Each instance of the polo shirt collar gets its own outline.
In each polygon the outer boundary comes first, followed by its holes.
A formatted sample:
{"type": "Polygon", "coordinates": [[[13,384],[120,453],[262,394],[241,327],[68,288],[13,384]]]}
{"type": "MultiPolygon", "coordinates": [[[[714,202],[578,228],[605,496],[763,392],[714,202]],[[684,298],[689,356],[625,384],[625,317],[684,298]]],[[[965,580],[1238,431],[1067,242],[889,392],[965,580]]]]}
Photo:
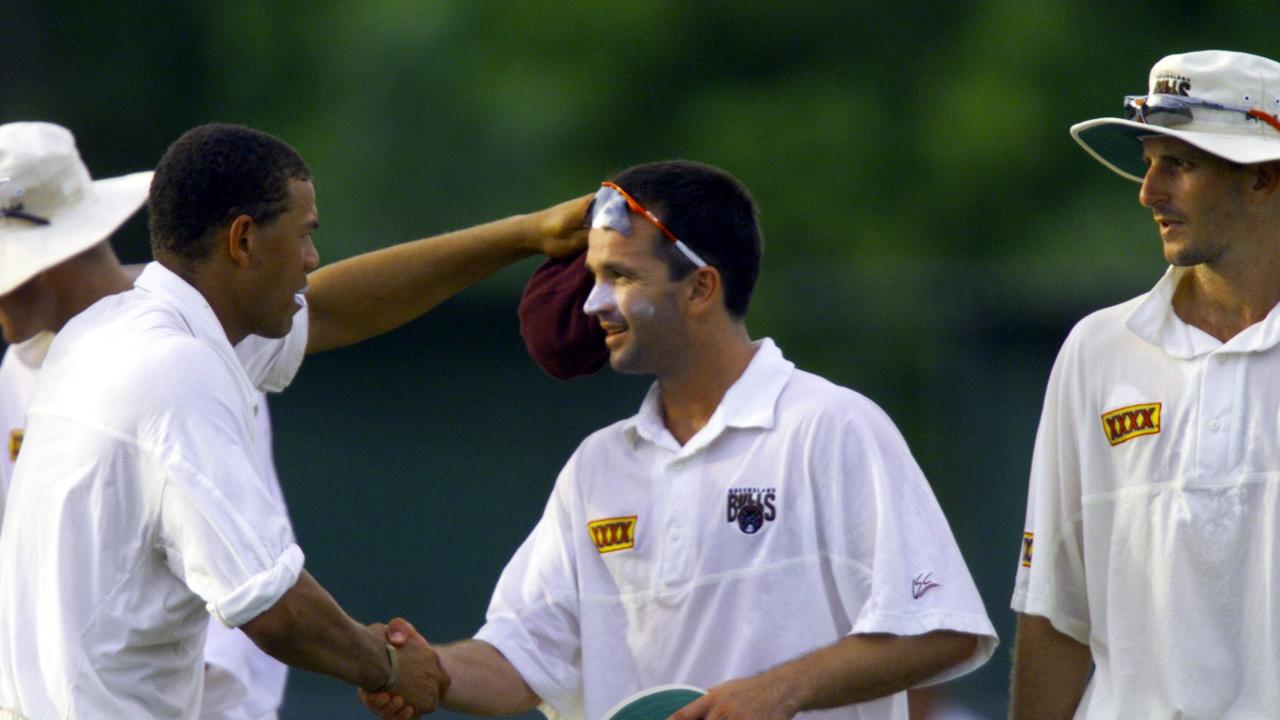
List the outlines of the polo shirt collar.
{"type": "Polygon", "coordinates": [[[33,370],[41,369],[55,335],[52,331],[45,330],[23,342],[10,346],[15,357],[26,367],[33,370]]]}
{"type": "Polygon", "coordinates": [[[212,308],[202,294],[178,275],[159,263],[153,261],[147,265],[134,284],[135,291],[140,291],[151,295],[176,311],[194,337],[206,343],[222,356],[227,365],[239,381],[243,401],[255,415],[258,411],[257,395],[254,391],[253,385],[229,341],[224,329],[212,308]]]}
{"type": "Polygon", "coordinates": [[[212,308],[200,292],[177,274],[158,262],[153,261],[146,266],[135,282],[135,287],[156,297],[176,309],[194,336],[228,352],[233,351],[224,329],[212,308]]]}
{"type": "Polygon", "coordinates": [[[1171,357],[1189,359],[1221,349],[1230,352],[1256,352],[1268,350],[1280,342],[1280,304],[1272,308],[1264,320],[1249,327],[1224,344],[1202,330],[1188,324],[1178,317],[1172,306],[1172,298],[1179,283],[1189,268],[1171,266],[1153,289],[1144,295],[1125,319],[1125,326],[1141,339],[1163,349],[1171,357]]]}
{"type": "Polygon", "coordinates": [[[625,421],[624,430],[634,446],[641,439],[677,452],[681,455],[690,455],[707,446],[728,427],[770,429],[775,424],[778,398],[794,371],[794,364],[784,358],[780,350],[771,339],[765,338],[754,343],[756,350],[747,368],[728,390],[706,425],[681,448],[663,422],[659,383],[652,384],[637,414],[625,421]]]}

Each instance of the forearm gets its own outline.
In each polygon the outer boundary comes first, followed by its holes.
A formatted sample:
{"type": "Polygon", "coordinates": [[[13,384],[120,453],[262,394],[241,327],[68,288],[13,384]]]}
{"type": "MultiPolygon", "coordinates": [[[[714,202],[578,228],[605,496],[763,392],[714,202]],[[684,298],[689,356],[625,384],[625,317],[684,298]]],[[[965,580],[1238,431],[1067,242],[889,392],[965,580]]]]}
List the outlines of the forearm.
{"type": "Polygon", "coordinates": [[[1011,683],[1010,717],[1014,720],[1052,720],[1056,718],[1068,719],[1073,717],[1086,688],[1092,666],[1092,656],[1089,647],[1056,630],[1047,618],[1019,613],[1011,683]]]}
{"type": "Polygon", "coordinates": [[[357,342],[400,326],[505,265],[535,253],[559,257],[585,248],[587,233],[583,219],[592,196],[585,195],[536,212],[367,253],[318,269],[309,276],[308,302],[310,319],[307,352],[314,352],[357,342]]]}
{"type": "Polygon", "coordinates": [[[541,701],[529,687],[514,666],[494,646],[479,640],[465,640],[438,648],[442,663],[452,682],[448,693],[444,699],[444,706],[452,710],[472,715],[490,716],[515,714],[535,708],[541,701]]]}
{"type": "Polygon", "coordinates": [[[851,635],[834,644],[777,667],[767,672],[794,700],[796,712],[845,706],[886,696],[910,688],[971,656],[977,646],[976,636],[952,632],[940,631],[919,636],[871,635],[851,635]]]}
{"type": "Polygon", "coordinates": [[[290,666],[324,674],[363,688],[379,688],[388,680],[390,669],[385,642],[346,614],[326,591],[304,569],[295,585],[270,609],[240,628],[265,652],[290,666]]]}

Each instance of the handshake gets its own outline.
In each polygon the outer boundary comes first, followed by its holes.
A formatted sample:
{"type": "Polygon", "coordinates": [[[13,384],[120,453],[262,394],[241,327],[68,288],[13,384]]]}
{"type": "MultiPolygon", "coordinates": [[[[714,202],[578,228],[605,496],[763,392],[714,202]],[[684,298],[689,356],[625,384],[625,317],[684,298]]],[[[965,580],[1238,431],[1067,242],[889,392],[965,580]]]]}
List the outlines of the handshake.
{"type": "Polygon", "coordinates": [[[434,711],[442,702],[449,688],[451,680],[442,663],[438,653],[409,622],[397,617],[385,625],[378,622],[367,627],[375,636],[385,639],[391,659],[391,673],[385,685],[375,690],[359,689],[360,699],[370,711],[384,720],[408,720],[434,711]]]}

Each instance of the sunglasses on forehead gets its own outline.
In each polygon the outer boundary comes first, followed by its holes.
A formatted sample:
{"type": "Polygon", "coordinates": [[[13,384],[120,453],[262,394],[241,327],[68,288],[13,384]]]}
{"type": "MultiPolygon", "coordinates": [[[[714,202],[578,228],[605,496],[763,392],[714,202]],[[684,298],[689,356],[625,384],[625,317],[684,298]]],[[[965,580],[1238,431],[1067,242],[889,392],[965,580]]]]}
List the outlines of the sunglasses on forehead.
{"type": "Polygon", "coordinates": [[[619,186],[611,182],[607,181],[602,183],[594,198],[588,211],[590,227],[611,229],[629,237],[631,233],[630,212],[643,216],[659,230],[691,262],[698,268],[706,267],[707,263],[665,226],[656,215],[644,207],[619,186]]]}
{"type": "Polygon", "coordinates": [[[1195,112],[1194,108],[1241,113],[1252,119],[1264,122],[1280,131],[1280,120],[1276,116],[1260,110],[1222,104],[1187,96],[1167,94],[1151,94],[1143,96],[1124,96],[1124,116],[1126,120],[1164,127],[1174,127],[1192,122],[1195,112]]]}

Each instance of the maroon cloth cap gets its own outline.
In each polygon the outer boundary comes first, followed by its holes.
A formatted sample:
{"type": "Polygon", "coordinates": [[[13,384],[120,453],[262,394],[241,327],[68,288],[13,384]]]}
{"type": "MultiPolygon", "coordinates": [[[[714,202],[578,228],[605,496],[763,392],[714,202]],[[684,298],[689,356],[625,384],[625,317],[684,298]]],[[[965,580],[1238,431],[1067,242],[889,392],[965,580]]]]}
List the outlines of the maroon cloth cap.
{"type": "Polygon", "coordinates": [[[605,334],[596,318],[585,313],[582,308],[594,284],[594,279],[585,266],[585,250],[575,255],[547,259],[532,275],[525,287],[518,310],[521,334],[530,355],[543,370],[553,377],[563,380],[596,372],[608,361],[609,353],[604,341],[605,334]]]}

